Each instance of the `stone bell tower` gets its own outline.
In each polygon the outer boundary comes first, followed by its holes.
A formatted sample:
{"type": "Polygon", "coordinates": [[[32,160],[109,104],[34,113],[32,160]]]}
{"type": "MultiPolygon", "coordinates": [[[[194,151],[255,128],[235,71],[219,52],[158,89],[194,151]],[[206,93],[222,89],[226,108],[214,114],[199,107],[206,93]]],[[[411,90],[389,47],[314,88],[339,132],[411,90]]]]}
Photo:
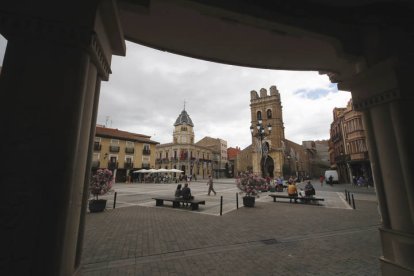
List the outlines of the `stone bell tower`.
{"type": "Polygon", "coordinates": [[[253,172],[258,175],[274,177],[278,177],[282,175],[283,161],[283,147],[282,142],[285,138],[284,133],[284,126],[283,122],[281,101],[279,92],[275,86],[270,86],[270,95],[267,94],[267,90],[263,88],[260,91],[260,96],[255,90],[251,91],[251,98],[250,102],[251,114],[251,126],[253,127],[252,140],[253,150],[252,154],[253,172]],[[257,126],[259,122],[260,119],[264,128],[265,137],[261,138],[257,136],[258,132],[257,126]],[[269,123],[271,127],[271,130],[269,134],[268,127],[269,123]]]}

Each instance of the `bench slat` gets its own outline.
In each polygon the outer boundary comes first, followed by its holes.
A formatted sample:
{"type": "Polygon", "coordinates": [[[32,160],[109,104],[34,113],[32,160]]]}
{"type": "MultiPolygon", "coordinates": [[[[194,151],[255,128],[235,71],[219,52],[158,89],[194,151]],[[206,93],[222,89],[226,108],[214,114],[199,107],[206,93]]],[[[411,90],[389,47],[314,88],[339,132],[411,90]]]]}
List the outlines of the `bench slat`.
{"type": "Polygon", "coordinates": [[[198,210],[199,204],[201,204],[205,205],[205,201],[203,200],[194,200],[196,199],[187,200],[182,198],[170,197],[158,197],[156,198],[151,198],[155,200],[156,200],[156,206],[162,206],[164,201],[171,201],[173,204],[173,208],[177,208],[180,207],[180,203],[190,203],[192,211],[193,210],[198,210]]]}
{"type": "Polygon", "coordinates": [[[292,202],[292,198],[296,204],[298,199],[302,201],[308,202],[313,201],[324,201],[324,199],[323,198],[309,197],[292,196],[286,195],[268,195],[272,197],[273,197],[273,201],[276,202],[276,198],[281,198],[290,199],[290,202],[292,202]]]}
{"type": "Polygon", "coordinates": [[[205,204],[205,200],[198,200],[194,199],[188,200],[181,198],[168,198],[156,197],[158,198],[153,198],[151,199],[158,200],[168,201],[175,202],[188,203],[192,203],[205,204]]]}

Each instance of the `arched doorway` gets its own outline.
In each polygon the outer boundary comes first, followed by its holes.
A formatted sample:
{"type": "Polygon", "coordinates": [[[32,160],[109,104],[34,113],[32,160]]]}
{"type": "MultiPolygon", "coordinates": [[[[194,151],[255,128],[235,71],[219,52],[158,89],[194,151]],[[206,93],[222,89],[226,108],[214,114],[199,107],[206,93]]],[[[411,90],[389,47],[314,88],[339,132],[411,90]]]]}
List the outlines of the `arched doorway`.
{"type": "Polygon", "coordinates": [[[274,168],[274,163],[273,158],[268,155],[270,147],[269,143],[266,140],[262,145],[262,156],[260,165],[261,167],[262,177],[269,177],[273,178],[274,176],[274,172],[273,174],[274,168]]]}
{"type": "Polygon", "coordinates": [[[274,162],[273,158],[268,155],[262,157],[262,163],[261,161],[262,167],[262,176],[264,177],[268,177],[273,178],[274,176],[274,162]]]}

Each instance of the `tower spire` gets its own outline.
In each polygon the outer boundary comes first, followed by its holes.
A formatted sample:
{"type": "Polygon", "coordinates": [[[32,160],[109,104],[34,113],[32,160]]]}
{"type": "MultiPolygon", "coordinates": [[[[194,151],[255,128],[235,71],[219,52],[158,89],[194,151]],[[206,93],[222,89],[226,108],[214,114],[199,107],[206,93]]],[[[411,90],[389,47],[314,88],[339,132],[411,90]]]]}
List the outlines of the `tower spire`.
{"type": "Polygon", "coordinates": [[[186,103],[185,99],[184,102],[184,110],[185,112],[186,103]]]}

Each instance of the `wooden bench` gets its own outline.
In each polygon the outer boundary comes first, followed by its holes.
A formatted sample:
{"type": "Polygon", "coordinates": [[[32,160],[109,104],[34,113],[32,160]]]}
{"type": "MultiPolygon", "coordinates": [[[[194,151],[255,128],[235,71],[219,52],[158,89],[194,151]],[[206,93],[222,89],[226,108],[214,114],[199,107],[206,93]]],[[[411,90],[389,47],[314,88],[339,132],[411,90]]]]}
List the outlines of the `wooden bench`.
{"type": "Polygon", "coordinates": [[[317,202],[319,205],[319,201],[324,201],[324,199],[322,198],[311,197],[309,196],[305,197],[297,196],[281,195],[271,194],[270,197],[272,197],[274,202],[276,202],[276,198],[280,198],[289,199],[290,201],[290,203],[292,203],[292,199],[295,204],[299,200],[303,203],[317,202]]]}
{"type": "Polygon", "coordinates": [[[193,199],[189,200],[181,198],[171,197],[157,197],[155,198],[151,198],[154,199],[156,202],[156,206],[162,206],[164,205],[164,201],[171,201],[173,204],[173,208],[178,208],[180,207],[180,203],[183,203],[190,204],[192,210],[198,210],[199,206],[199,204],[201,204],[205,205],[205,201],[203,200],[199,200],[193,199]]]}

